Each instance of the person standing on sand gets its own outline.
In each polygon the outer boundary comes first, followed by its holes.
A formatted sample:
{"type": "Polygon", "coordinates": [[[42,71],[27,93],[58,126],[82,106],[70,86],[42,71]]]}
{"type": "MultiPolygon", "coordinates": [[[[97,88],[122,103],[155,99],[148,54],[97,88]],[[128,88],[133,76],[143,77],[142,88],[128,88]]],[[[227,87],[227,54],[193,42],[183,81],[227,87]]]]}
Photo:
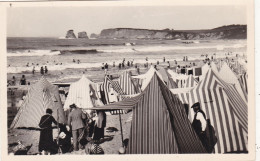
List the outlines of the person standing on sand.
{"type": "Polygon", "coordinates": [[[15,76],[13,76],[11,81],[11,85],[14,86],[16,85],[16,80],[15,76]]]}
{"type": "Polygon", "coordinates": [[[20,80],[20,85],[26,85],[26,80],[25,75],[22,75],[22,78],[20,80]]]}
{"type": "Polygon", "coordinates": [[[97,140],[104,139],[104,129],[106,126],[106,115],[104,111],[102,110],[97,110],[96,113],[97,111],[97,116],[98,118],[96,123],[95,121],[95,126],[93,140],[97,140]]]}
{"type": "Polygon", "coordinates": [[[141,68],[137,67],[137,72],[139,76],[140,73],[140,69],[141,68]]]}
{"type": "Polygon", "coordinates": [[[34,75],[35,73],[35,66],[33,66],[32,74],[34,75]]]}
{"type": "MultiPolygon", "coordinates": [[[[15,86],[16,84],[16,80],[15,76],[13,76],[10,84],[11,86],[15,86]]],[[[16,89],[11,89],[11,95],[15,95],[15,91],[14,90],[16,89]]]]}
{"type": "Polygon", "coordinates": [[[41,75],[44,75],[44,72],[43,65],[40,70],[41,75]]]}
{"type": "Polygon", "coordinates": [[[78,148],[83,148],[81,144],[79,144],[78,139],[79,135],[81,135],[85,126],[83,120],[87,118],[86,114],[82,113],[84,112],[74,104],[72,104],[71,106],[70,104],[71,111],[68,116],[68,124],[67,128],[70,129],[69,126],[71,126],[72,130],[73,143],[74,151],[78,151],[80,149],[78,148]]]}
{"type": "Polygon", "coordinates": [[[206,137],[205,132],[207,124],[206,117],[205,113],[201,110],[200,105],[200,103],[198,102],[193,105],[192,105],[191,109],[192,107],[195,113],[194,118],[192,123],[192,127],[193,127],[197,135],[201,141],[204,147],[206,146],[206,137]]]}
{"type": "Polygon", "coordinates": [[[45,74],[49,73],[48,72],[47,66],[45,66],[45,74]]]}
{"type": "Polygon", "coordinates": [[[56,148],[55,144],[53,140],[53,136],[52,123],[56,124],[57,126],[57,123],[53,116],[52,117],[52,112],[54,112],[50,109],[46,109],[46,113],[45,115],[41,117],[40,121],[39,126],[41,129],[40,133],[39,148],[39,152],[40,152],[44,155],[46,151],[48,153],[46,154],[51,154],[55,149],[56,148]]]}

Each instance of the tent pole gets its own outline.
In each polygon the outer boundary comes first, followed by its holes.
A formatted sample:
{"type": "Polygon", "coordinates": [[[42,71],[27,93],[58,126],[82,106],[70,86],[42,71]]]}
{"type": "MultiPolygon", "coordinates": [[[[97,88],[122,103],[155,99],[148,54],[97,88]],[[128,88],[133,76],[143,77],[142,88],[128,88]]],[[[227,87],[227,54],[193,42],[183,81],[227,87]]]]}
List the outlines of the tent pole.
{"type": "Polygon", "coordinates": [[[57,141],[58,147],[58,153],[60,156],[61,150],[60,152],[59,141],[59,135],[60,131],[59,122],[59,112],[57,108],[57,121],[58,135],[57,141]]]}
{"type": "Polygon", "coordinates": [[[121,135],[122,145],[124,148],[123,137],[122,124],[121,119],[121,115],[119,111],[119,117],[120,125],[121,135]]]}

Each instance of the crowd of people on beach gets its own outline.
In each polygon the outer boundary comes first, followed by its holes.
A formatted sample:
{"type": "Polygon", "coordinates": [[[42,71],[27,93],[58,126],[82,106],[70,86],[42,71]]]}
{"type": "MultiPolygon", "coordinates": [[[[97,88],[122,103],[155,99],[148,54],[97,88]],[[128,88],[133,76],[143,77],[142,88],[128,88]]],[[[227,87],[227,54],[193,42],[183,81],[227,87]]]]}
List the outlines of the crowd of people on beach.
{"type": "MultiPolygon", "coordinates": [[[[12,77],[12,79],[7,81],[7,87],[21,85],[30,85],[30,84],[29,80],[27,83],[25,76],[26,75],[22,75],[21,79],[20,80],[18,84],[17,81],[17,80],[15,76],[12,77]]],[[[10,93],[11,95],[15,95],[15,89],[11,88],[9,88],[10,93]]]]}
{"type": "Polygon", "coordinates": [[[70,104],[70,111],[68,117],[67,124],[60,124],[56,121],[52,115],[52,109],[46,109],[46,115],[42,116],[38,126],[41,128],[39,143],[39,151],[42,155],[60,153],[65,153],[74,151],[78,151],[80,149],[85,149],[86,154],[104,154],[104,150],[98,145],[105,139],[104,133],[104,129],[106,126],[106,113],[101,110],[95,110],[97,111],[92,110],[90,114],[84,112],[78,107],[74,104],[70,104]],[[58,138],[54,140],[53,137],[53,131],[52,122],[58,126],[59,132],[58,138]],[[71,145],[71,139],[73,143],[71,145]]]}

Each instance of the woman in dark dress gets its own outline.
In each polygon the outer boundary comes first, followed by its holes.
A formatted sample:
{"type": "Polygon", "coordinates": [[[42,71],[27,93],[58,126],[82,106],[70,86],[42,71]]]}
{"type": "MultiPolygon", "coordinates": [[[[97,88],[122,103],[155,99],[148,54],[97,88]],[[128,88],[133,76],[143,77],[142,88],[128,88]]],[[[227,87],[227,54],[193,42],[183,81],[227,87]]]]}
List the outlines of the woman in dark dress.
{"type": "Polygon", "coordinates": [[[71,151],[72,149],[71,139],[72,135],[71,131],[69,131],[66,129],[66,125],[62,124],[59,124],[60,131],[59,132],[59,146],[60,148],[62,153],[66,153],[71,151]]]}
{"type": "Polygon", "coordinates": [[[97,114],[98,120],[95,126],[94,133],[93,141],[94,140],[99,140],[104,138],[104,129],[106,126],[106,115],[104,111],[102,110],[97,110],[97,114]]]}
{"type": "Polygon", "coordinates": [[[50,109],[46,109],[46,113],[43,117],[42,115],[39,125],[39,126],[41,129],[40,135],[39,148],[39,152],[45,153],[43,152],[45,151],[49,154],[55,150],[56,146],[53,140],[53,136],[52,123],[53,123],[57,125],[57,123],[53,116],[52,115],[52,110],[50,109]]]}

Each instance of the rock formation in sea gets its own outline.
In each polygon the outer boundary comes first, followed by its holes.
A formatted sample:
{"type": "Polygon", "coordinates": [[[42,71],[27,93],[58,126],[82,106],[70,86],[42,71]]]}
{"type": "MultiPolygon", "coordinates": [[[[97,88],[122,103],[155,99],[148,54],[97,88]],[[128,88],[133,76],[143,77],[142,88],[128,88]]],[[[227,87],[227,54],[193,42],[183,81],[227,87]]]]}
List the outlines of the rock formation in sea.
{"type": "Polygon", "coordinates": [[[78,38],[81,38],[88,39],[87,32],[83,31],[84,32],[79,32],[78,34],[78,38]]]}
{"type": "Polygon", "coordinates": [[[212,29],[196,30],[172,30],[168,29],[160,30],[138,29],[134,28],[119,28],[105,29],[101,31],[99,38],[110,39],[167,39],[171,40],[172,39],[193,40],[202,40],[223,39],[246,39],[247,37],[247,25],[227,25],[229,26],[224,26],[212,29]]]}
{"type": "Polygon", "coordinates": [[[66,38],[71,38],[75,39],[76,37],[73,30],[68,30],[66,36],[66,38]]]}
{"type": "Polygon", "coordinates": [[[94,39],[99,38],[99,35],[98,34],[92,33],[90,36],[90,38],[94,39]]]}

